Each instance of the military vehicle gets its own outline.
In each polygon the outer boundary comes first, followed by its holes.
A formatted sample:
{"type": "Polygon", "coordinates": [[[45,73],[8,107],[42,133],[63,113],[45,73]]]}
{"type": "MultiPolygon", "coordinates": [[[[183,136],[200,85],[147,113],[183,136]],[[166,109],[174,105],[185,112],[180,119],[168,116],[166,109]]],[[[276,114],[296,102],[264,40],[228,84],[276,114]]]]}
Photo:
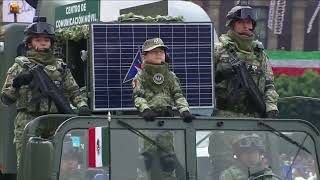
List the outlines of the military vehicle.
{"type": "MultiPolygon", "coordinates": [[[[140,147],[147,143],[155,146],[162,151],[162,143],[156,140],[157,135],[165,131],[173,132],[173,140],[176,179],[199,180],[218,179],[218,175],[211,173],[214,171],[208,150],[209,146],[209,138],[218,134],[227,136],[230,132],[236,136],[255,133],[263,137],[265,148],[263,155],[264,166],[271,168],[276,179],[291,179],[292,172],[300,171],[304,177],[313,176],[316,180],[320,173],[320,142],[319,127],[316,121],[318,116],[312,116],[312,120],[307,119],[303,120],[305,112],[297,111],[296,117],[292,116],[281,115],[284,119],[234,118],[219,118],[211,117],[208,108],[193,108],[192,112],[200,115],[191,123],[184,123],[179,116],[168,118],[158,118],[153,122],[147,122],[137,115],[137,112],[129,108],[117,109],[113,108],[99,109],[94,100],[99,100],[92,95],[94,75],[90,63],[94,57],[92,53],[92,37],[78,41],[67,41],[63,54],[80,86],[87,87],[90,104],[94,112],[92,116],[85,117],[69,114],[52,114],[39,117],[30,122],[25,129],[23,151],[18,175],[16,165],[15,148],[13,142],[13,124],[15,116],[15,107],[0,107],[1,118],[0,125],[0,175],[2,179],[35,180],[83,179],[90,180],[108,179],[115,180],[132,180],[141,178],[141,173],[148,168],[152,180],[161,180],[161,159],[154,154],[152,162],[147,166],[146,158],[140,147]],[[88,51],[88,58],[81,58],[80,52],[88,51]]],[[[23,31],[27,24],[23,23],[12,23],[1,27],[0,46],[0,58],[3,62],[0,68],[1,76],[0,83],[3,84],[6,71],[13,63],[17,47],[23,40],[23,31]]],[[[135,12],[147,16],[152,14],[154,7],[163,7],[168,11],[161,15],[170,15],[169,10],[183,16],[187,11],[190,18],[194,18],[190,12],[199,12],[203,15],[204,11],[190,2],[178,1],[173,2],[163,1],[152,1],[158,4],[147,3],[143,5],[139,1],[136,5],[126,6],[128,2],[123,2],[123,13],[135,12]],[[170,3],[177,3],[171,6],[170,3]],[[192,11],[188,11],[191,7],[192,11]]],[[[34,6],[38,6],[38,15],[47,17],[49,23],[53,23],[53,7],[69,4],[69,1],[27,1],[34,6]]],[[[280,107],[297,102],[297,98],[287,99],[280,102],[280,107]]],[[[186,21],[211,21],[206,14],[201,18],[198,13],[197,18],[186,21]]],[[[106,24],[99,21],[96,26],[103,26],[106,24]]],[[[88,36],[93,36],[92,28],[88,36]]],[[[214,144],[213,147],[218,147],[222,144],[214,144]]],[[[100,20],[104,18],[100,13],[100,20]]]]}

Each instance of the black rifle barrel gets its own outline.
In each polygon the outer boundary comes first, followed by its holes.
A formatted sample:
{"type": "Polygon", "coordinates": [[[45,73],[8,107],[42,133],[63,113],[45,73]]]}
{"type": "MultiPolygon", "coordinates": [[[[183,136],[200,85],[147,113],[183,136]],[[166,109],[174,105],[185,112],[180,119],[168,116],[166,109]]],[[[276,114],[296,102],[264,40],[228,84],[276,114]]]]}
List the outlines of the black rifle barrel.
{"type": "Polygon", "coordinates": [[[246,64],[244,60],[239,59],[235,51],[232,47],[228,46],[228,50],[227,51],[230,57],[229,61],[232,67],[236,74],[239,78],[241,84],[248,92],[250,96],[252,101],[255,105],[255,107],[257,111],[260,115],[261,117],[265,117],[266,115],[266,106],[264,98],[257,85],[253,79],[251,75],[246,66],[246,64]]]}
{"type": "Polygon", "coordinates": [[[25,64],[25,68],[26,66],[32,74],[33,75],[33,79],[32,96],[31,102],[39,102],[39,100],[43,97],[50,97],[53,101],[56,106],[59,113],[66,114],[76,114],[70,106],[70,104],[69,100],[65,97],[63,93],[56,85],[44,70],[42,65],[36,65],[33,67],[30,66],[25,64]]]}

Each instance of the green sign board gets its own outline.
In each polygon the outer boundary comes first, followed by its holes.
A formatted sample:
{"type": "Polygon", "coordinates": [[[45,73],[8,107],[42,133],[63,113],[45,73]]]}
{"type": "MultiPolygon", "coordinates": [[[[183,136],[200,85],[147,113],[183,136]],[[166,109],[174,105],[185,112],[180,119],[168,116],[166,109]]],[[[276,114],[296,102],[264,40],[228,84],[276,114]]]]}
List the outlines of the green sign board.
{"type": "Polygon", "coordinates": [[[99,5],[100,1],[96,0],[86,0],[88,1],[77,2],[79,3],[74,3],[58,7],[55,10],[55,25],[57,29],[60,28],[76,25],[86,24],[99,21],[99,5]]]}

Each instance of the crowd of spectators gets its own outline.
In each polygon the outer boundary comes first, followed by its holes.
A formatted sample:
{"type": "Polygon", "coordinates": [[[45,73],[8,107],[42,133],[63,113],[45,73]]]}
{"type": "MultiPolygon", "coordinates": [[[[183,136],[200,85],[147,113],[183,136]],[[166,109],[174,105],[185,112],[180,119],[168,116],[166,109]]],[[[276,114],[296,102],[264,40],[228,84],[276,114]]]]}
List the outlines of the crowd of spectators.
{"type": "Polygon", "coordinates": [[[299,155],[295,157],[296,156],[290,156],[286,154],[281,154],[280,158],[281,162],[282,173],[281,176],[286,180],[316,180],[317,178],[315,172],[315,163],[311,156],[306,156],[308,155],[301,156],[299,155]]]}

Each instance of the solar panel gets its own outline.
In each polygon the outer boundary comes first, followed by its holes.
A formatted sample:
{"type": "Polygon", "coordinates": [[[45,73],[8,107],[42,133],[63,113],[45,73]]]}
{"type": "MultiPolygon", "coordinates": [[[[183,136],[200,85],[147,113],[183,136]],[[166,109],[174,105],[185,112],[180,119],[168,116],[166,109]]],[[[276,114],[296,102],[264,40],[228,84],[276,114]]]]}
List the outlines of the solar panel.
{"type": "Polygon", "coordinates": [[[125,110],[134,109],[132,93],[131,79],[138,70],[141,62],[141,51],[144,40],[156,37],[160,37],[169,48],[168,53],[171,59],[169,64],[170,68],[177,76],[180,80],[182,90],[189,103],[191,108],[212,108],[214,96],[213,91],[213,68],[212,23],[174,23],[172,24],[92,24],[91,27],[92,68],[93,74],[92,80],[93,84],[93,107],[94,111],[116,110],[125,110]]]}

